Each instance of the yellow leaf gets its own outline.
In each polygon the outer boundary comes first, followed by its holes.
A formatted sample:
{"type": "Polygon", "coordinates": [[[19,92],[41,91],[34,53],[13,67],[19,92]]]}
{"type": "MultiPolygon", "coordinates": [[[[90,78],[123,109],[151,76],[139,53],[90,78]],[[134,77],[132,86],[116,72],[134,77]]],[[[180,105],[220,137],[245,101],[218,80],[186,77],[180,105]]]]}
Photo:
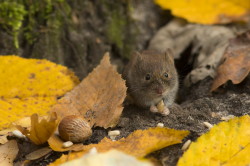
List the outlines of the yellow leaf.
{"type": "Polygon", "coordinates": [[[17,130],[16,125],[21,125],[22,127],[26,127],[26,128],[30,127],[30,119],[29,117],[25,117],[25,118],[20,119],[12,123],[13,125],[8,128],[4,130],[1,130],[0,133],[0,144],[5,144],[7,141],[8,143],[8,141],[7,137],[9,132],[11,132],[15,130],[17,130]]]}
{"type": "Polygon", "coordinates": [[[17,99],[19,98],[4,99],[0,99],[0,112],[1,116],[0,117],[0,130],[5,129],[11,126],[11,122],[13,122],[23,117],[29,116],[33,113],[38,113],[39,115],[43,115],[47,114],[47,113],[51,107],[53,105],[57,102],[55,97],[28,97],[30,98],[17,99]]]}
{"type": "Polygon", "coordinates": [[[155,0],[155,2],[165,9],[170,9],[173,15],[187,19],[190,22],[206,24],[210,24],[227,23],[234,21],[246,21],[249,19],[250,1],[248,0],[208,0],[204,1],[200,0],[155,0]]]}
{"type": "Polygon", "coordinates": [[[144,160],[143,161],[139,160],[132,156],[126,154],[122,152],[115,150],[111,150],[105,153],[91,154],[90,154],[78,159],[67,162],[61,165],[62,166],[78,166],[82,165],[87,166],[116,166],[120,165],[133,166],[153,166],[153,164],[148,161],[144,160]]]}
{"type": "Polygon", "coordinates": [[[16,126],[19,125],[26,128],[29,128],[31,123],[30,122],[30,117],[26,117],[19,119],[16,121],[11,123],[13,124],[8,127],[10,128],[5,129],[0,131],[0,135],[5,135],[12,131],[17,130],[16,126]]]}
{"type": "Polygon", "coordinates": [[[51,136],[54,132],[58,124],[56,113],[54,113],[46,120],[47,119],[43,119],[39,121],[38,116],[37,114],[33,114],[31,117],[31,129],[29,130],[20,126],[17,126],[18,129],[34,143],[38,145],[41,144],[45,143],[51,136]]]}
{"type": "Polygon", "coordinates": [[[233,119],[227,122],[223,122],[214,127],[207,133],[198,138],[197,142],[191,144],[189,149],[185,152],[182,158],[178,161],[178,166],[201,166],[199,165],[207,166],[236,165],[248,165],[250,162],[250,156],[249,158],[250,150],[250,117],[247,115],[242,117],[233,119]]]}
{"type": "Polygon", "coordinates": [[[57,135],[55,134],[51,136],[48,141],[50,148],[51,148],[55,151],[61,152],[68,151],[79,151],[83,149],[83,144],[81,143],[75,143],[71,146],[67,148],[64,148],[63,145],[64,141],[57,135]]]}
{"type": "Polygon", "coordinates": [[[90,126],[98,126],[106,128],[110,127],[114,127],[117,123],[122,112],[123,108],[122,104],[126,96],[126,89],[125,82],[118,73],[115,68],[110,62],[108,53],[106,53],[98,66],[77,86],[70,92],[66,94],[63,98],[59,100],[57,104],[52,108],[51,112],[56,112],[59,117],[62,118],[68,115],[79,115],[88,120],[90,126]]]}
{"type": "Polygon", "coordinates": [[[74,87],[79,81],[77,77],[69,70],[65,67],[45,60],[31,59],[26,59],[16,56],[0,56],[0,98],[13,98],[15,97],[22,98],[40,96],[47,97],[53,96],[57,96],[55,97],[61,96],[74,87]]]}
{"type": "Polygon", "coordinates": [[[3,166],[13,166],[13,162],[16,157],[16,154],[17,156],[19,150],[18,147],[16,140],[12,140],[3,145],[0,145],[0,165],[3,166]]]}
{"type": "Polygon", "coordinates": [[[40,115],[45,115],[56,102],[57,97],[62,95],[66,92],[70,90],[80,82],[75,75],[65,67],[53,63],[46,60],[26,59],[15,56],[0,56],[0,115],[0,130],[6,129],[13,122],[20,118],[32,115],[33,113],[37,113],[40,115]]]}
{"type": "MultiPolygon", "coordinates": [[[[80,147],[79,145],[76,150],[84,150],[80,152],[74,152],[63,156],[55,162],[55,165],[66,162],[66,161],[75,159],[80,157],[94,147],[96,148],[98,152],[105,152],[109,150],[114,149],[124,152],[128,154],[136,157],[141,158],[152,152],[174,144],[180,143],[183,138],[189,134],[189,131],[182,131],[171,129],[166,128],[162,128],[156,127],[158,128],[152,128],[145,130],[138,130],[129,135],[127,138],[123,138],[117,141],[113,141],[107,138],[105,138],[97,144],[83,145],[80,147]]],[[[49,143],[50,145],[53,150],[53,144],[49,143]]]]}
{"type": "Polygon", "coordinates": [[[244,165],[248,166],[250,163],[249,155],[250,153],[250,144],[246,145],[241,151],[238,152],[240,153],[237,153],[230,159],[226,162],[225,162],[223,166],[241,166],[239,165],[243,166],[244,165]]]}

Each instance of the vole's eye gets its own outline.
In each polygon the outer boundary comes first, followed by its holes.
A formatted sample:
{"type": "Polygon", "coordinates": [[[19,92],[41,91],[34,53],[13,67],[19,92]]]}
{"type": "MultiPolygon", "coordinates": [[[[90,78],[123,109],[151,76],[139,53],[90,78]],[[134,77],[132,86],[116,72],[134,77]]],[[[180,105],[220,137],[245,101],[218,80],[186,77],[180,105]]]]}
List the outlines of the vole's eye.
{"type": "Polygon", "coordinates": [[[169,77],[168,73],[165,73],[164,75],[167,79],[169,77]]]}
{"type": "Polygon", "coordinates": [[[146,80],[150,80],[151,78],[150,74],[146,74],[145,79],[146,80]]]}

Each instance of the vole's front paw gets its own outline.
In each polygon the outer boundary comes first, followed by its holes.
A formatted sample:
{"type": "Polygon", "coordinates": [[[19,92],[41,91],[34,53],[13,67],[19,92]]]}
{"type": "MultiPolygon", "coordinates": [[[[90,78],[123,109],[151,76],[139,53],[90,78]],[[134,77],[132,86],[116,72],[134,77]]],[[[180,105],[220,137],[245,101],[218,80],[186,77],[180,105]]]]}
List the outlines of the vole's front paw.
{"type": "Polygon", "coordinates": [[[168,107],[166,107],[162,99],[157,105],[158,106],[152,105],[151,104],[150,111],[155,113],[159,113],[164,116],[165,116],[169,115],[170,111],[169,111],[168,107]]]}
{"type": "Polygon", "coordinates": [[[159,112],[162,116],[166,116],[170,114],[170,112],[168,108],[169,107],[164,106],[163,111],[162,109],[160,113],[160,109],[159,112]]]}
{"type": "Polygon", "coordinates": [[[157,113],[158,112],[158,108],[154,105],[151,105],[150,107],[150,111],[154,113],[157,113]]]}
{"type": "Polygon", "coordinates": [[[168,108],[169,107],[166,107],[162,99],[157,105],[157,107],[158,111],[161,115],[166,116],[170,114],[170,112],[168,108]]]}

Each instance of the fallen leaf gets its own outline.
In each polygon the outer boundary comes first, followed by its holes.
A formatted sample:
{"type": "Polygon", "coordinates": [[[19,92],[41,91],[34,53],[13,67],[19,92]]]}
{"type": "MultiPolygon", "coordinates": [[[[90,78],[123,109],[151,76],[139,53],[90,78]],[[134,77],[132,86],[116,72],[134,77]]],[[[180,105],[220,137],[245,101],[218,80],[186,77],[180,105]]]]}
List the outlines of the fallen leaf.
{"type": "Polygon", "coordinates": [[[122,112],[123,108],[122,104],[124,100],[126,95],[126,91],[125,80],[122,79],[120,74],[118,74],[114,66],[110,64],[109,56],[107,52],[101,61],[100,65],[95,68],[83,81],[70,92],[67,93],[63,98],[58,101],[58,104],[54,105],[51,111],[56,112],[60,119],[66,116],[71,115],[80,115],[89,121],[91,127],[94,126],[98,126],[106,128],[110,127],[114,127],[117,123],[122,112]]]}
{"type": "Polygon", "coordinates": [[[33,114],[31,117],[31,128],[30,130],[25,128],[21,126],[17,126],[18,129],[27,137],[34,143],[38,145],[41,144],[45,143],[49,139],[56,129],[58,124],[56,113],[52,113],[48,118],[47,120],[45,119],[43,119],[39,121],[38,116],[37,114],[33,114]]]}
{"type": "Polygon", "coordinates": [[[12,123],[21,118],[29,116],[33,113],[37,113],[42,116],[42,115],[46,115],[49,110],[50,110],[51,106],[55,104],[56,102],[56,97],[28,97],[30,98],[17,99],[19,98],[4,99],[0,99],[0,115],[1,113],[0,120],[0,130],[6,129],[12,126],[13,126],[12,123]]]}
{"type": "Polygon", "coordinates": [[[17,56],[0,56],[0,115],[0,130],[8,128],[11,123],[23,117],[31,116],[33,113],[37,113],[40,115],[45,115],[56,102],[58,97],[70,90],[79,83],[78,78],[69,70],[67,68],[45,60],[27,59],[22,58],[17,56]]]}
{"type": "Polygon", "coordinates": [[[227,161],[228,162],[223,163],[224,165],[222,166],[237,166],[244,165],[248,166],[250,162],[249,156],[250,152],[250,144],[249,144],[242,149],[242,150],[235,154],[232,158],[227,161]]]}
{"type": "Polygon", "coordinates": [[[198,138],[196,142],[192,143],[189,148],[180,159],[178,162],[178,166],[194,166],[199,165],[208,166],[212,165],[216,166],[223,165],[248,165],[250,162],[250,156],[249,158],[250,150],[250,116],[246,115],[241,117],[232,119],[227,122],[222,122],[215,126],[207,133],[198,138]]]}
{"type": "Polygon", "coordinates": [[[7,135],[2,135],[4,136],[0,136],[0,144],[6,144],[4,143],[8,142],[7,135]]]}
{"type": "MultiPolygon", "coordinates": [[[[152,152],[174,144],[180,143],[183,138],[189,134],[189,131],[184,131],[165,128],[155,127],[157,128],[152,128],[145,130],[137,130],[131,134],[126,138],[123,138],[117,141],[112,141],[111,139],[105,138],[102,140],[97,144],[83,145],[79,146],[73,149],[76,150],[83,150],[79,152],[73,152],[68,155],[64,155],[55,162],[55,165],[63,163],[67,161],[75,159],[80,157],[86,153],[91,149],[94,147],[96,148],[98,152],[105,152],[109,150],[114,149],[124,152],[127,154],[140,158],[141,158],[152,152]]],[[[49,142],[51,148],[54,150],[54,144],[53,144],[49,142]]]]}
{"type": "Polygon", "coordinates": [[[9,133],[15,130],[17,130],[16,125],[19,125],[23,127],[28,128],[30,127],[30,117],[26,117],[21,119],[20,119],[12,123],[13,124],[8,127],[10,128],[5,129],[0,131],[0,144],[5,144],[7,141],[8,143],[8,141],[7,137],[9,133]]]}
{"type": "Polygon", "coordinates": [[[16,157],[16,154],[17,156],[19,150],[18,147],[16,140],[12,140],[3,145],[0,145],[0,165],[3,166],[13,166],[13,162],[16,157]]]}
{"type": "Polygon", "coordinates": [[[16,56],[0,56],[0,97],[3,98],[16,98],[14,97],[22,98],[38,96],[57,96],[55,97],[61,96],[74,87],[79,81],[77,77],[70,70],[65,67],[46,60],[31,59],[27,59],[16,56]]]}
{"type": "Polygon", "coordinates": [[[46,147],[39,149],[30,153],[25,156],[26,159],[29,160],[35,160],[40,158],[46,155],[51,152],[52,152],[52,149],[48,148],[49,147],[46,147]]]}
{"type": "Polygon", "coordinates": [[[48,141],[50,148],[51,148],[55,151],[61,152],[68,151],[78,151],[82,150],[83,146],[83,144],[81,143],[76,143],[71,146],[67,148],[64,148],[63,145],[64,141],[57,135],[55,134],[51,136],[48,141]]]}
{"type": "Polygon", "coordinates": [[[8,127],[10,128],[5,129],[0,131],[0,135],[5,135],[12,131],[17,130],[16,126],[19,125],[26,128],[30,128],[30,123],[31,125],[30,121],[30,117],[25,117],[20,119],[19,119],[16,121],[12,122],[12,124],[8,127]]]}
{"type": "Polygon", "coordinates": [[[74,166],[78,165],[91,166],[123,166],[153,166],[153,164],[148,161],[144,160],[139,160],[134,157],[119,151],[115,150],[111,150],[105,153],[91,154],[86,155],[81,158],[67,162],[63,164],[60,165],[63,166],[74,166]]]}
{"type": "Polygon", "coordinates": [[[241,82],[246,78],[250,71],[250,30],[238,36],[234,39],[230,41],[230,43],[225,52],[223,58],[222,64],[218,67],[217,71],[217,75],[213,83],[211,90],[212,91],[216,90],[218,87],[230,80],[235,84],[239,84],[241,82]]]}
{"type": "Polygon", "coordinates": [[[204,1],[196,0],[155,0],[155,2],[163,8],[166,9],[170,9],[173,15],[187,19],[190,22],[206,24],[213,24],[224,23],[222,24],[229,23],[235,21],[243,21],[247,22],[249,18],[249,14],[250,6],[249,0],[209,0],[204,1]]]}

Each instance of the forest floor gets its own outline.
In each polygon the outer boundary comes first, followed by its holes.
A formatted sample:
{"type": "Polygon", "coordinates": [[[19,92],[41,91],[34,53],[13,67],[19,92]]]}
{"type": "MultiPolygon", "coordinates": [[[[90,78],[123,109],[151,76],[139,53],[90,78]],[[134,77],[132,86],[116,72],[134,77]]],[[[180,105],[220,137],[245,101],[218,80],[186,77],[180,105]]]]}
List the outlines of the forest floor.
{"type": "MultiPolygon", "coordinates": [[[[175,109],[176,110],[171,109],[169,116],[163,116],[159,114],[153,113],[148,110],[139,108],[132,105],[125,105],[120,121],[116,127],[111,130],[117,129],[122,133],[115,139],[119,139],[127,136],[134,131],[140,129],[146,129],[152,127],[156,127],[158,123],[163,123],[165,127],[181,130],[189,130],[190,134],[183,141],[183,143],[170,146],[148,155],[148,158],[152,159],[157,165],[168,166],[175,166],[179,159],[184,152],[180,149],[187,140],[195,141],[201,135],[209,131],[209,128],[204,125],[203,122],[208,122],[214,125],[222,121],[221,118],[226,117],[229,115],[239,116],[249,114],[250,102],[250,79],[248,78],[243,82],[236,86],[229,83],[214,94],[209,91],[212,81],[210,77],[188,88],[180,87],[179,96],[179,103],[182,108],[181,110],[175,109]]],[[[98,127],[93,129],[93,135],[83,144],[97,143],[105,137],[108,137],[108,131],[111,129],[106,129],[98,127]]],[[[57,152],[53,152],[48,155],[32,162],[28,165],[46,165],[60,157],[62,153],[57,152]]],[[[19,142],[19,146],[23,146],[28,145],[24,142],[19,142]]]]}

